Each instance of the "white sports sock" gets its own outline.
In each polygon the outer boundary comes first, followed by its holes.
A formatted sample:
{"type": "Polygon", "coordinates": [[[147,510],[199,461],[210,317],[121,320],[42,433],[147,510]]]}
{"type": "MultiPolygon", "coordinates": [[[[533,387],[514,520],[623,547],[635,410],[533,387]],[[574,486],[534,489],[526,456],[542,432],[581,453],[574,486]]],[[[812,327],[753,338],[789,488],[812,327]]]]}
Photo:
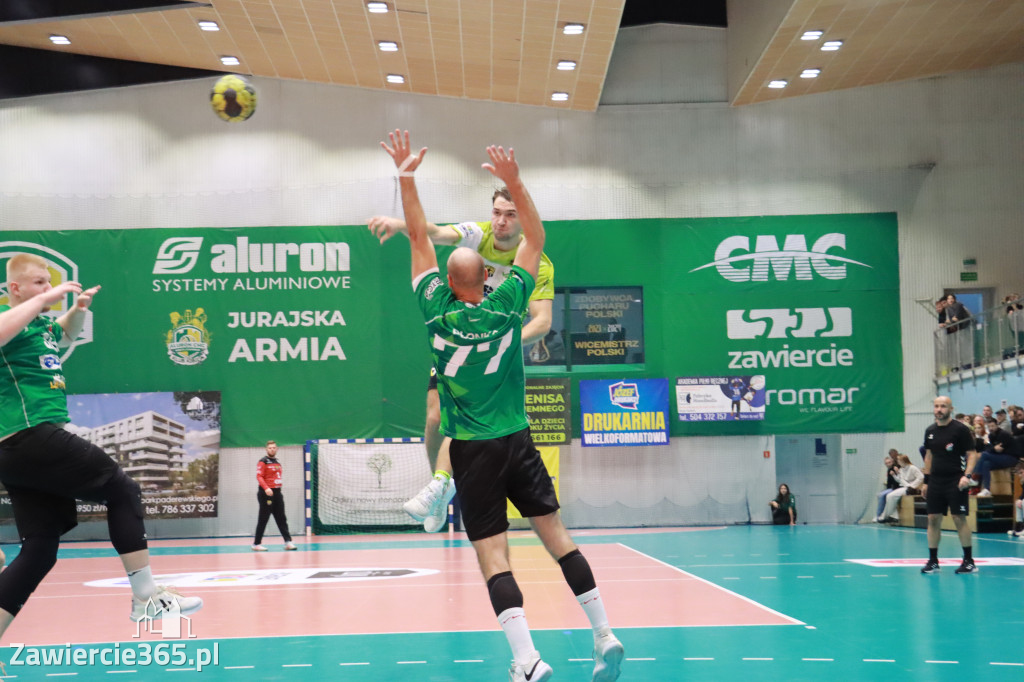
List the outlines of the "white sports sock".
{"type": "Polygon", "coordinates": [[[150,566],[146,566],[135,571],[128,573],[128,577],[134,597],[145,600],[154,595],[157,591],[157,587],[154,580],[150,566]]]}
{"type": "Polygon", "coordinates": [[[596,636],[602,629],[609,628],[609,624],[604,605],[599,592],[599,588],[595,588],[576,597],[589,620],[596,636]]]}
{"type": "Polygon", "coordinates": [[[498,617],[498,621],[505,633],[513,653],[514,661],[518,664],[524,664],[529,662],[535,650],[523,607],[514,607],[504,610],[498,617]]]}

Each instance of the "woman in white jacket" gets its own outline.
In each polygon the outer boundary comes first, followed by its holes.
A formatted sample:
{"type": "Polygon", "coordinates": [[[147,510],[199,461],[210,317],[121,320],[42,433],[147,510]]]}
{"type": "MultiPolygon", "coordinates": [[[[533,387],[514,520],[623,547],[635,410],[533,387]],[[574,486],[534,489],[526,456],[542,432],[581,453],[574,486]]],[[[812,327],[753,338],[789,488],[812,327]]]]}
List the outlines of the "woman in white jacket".
{"type": "Polygon", "coordinates": [[[899,476],[901,486],[887,495],[884,512],[876,519],[879,523],[891,518],[898,521],[898,516],[895,512],[901,498],[909,491],[916,492],[924,484],[924,476],[919,468],[912,464],[908,456],[901,454],[897,456],[900,465],[899,476]]]}

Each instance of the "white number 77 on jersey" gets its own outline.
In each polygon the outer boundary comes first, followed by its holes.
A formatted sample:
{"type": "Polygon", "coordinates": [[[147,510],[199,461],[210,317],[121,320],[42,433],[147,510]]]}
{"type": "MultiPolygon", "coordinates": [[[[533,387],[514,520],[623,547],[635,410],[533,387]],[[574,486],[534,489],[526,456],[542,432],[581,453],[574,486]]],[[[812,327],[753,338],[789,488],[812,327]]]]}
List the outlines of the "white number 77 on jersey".
{"type": "MultiPolygon", "coordinates": [[[[460,368],[466,361],[469,355],[473,351],[484,353],[490,352],[493,342],[485,342],[472,346],[460,346],[447,341],[435,334],[433,341],[433,347],[439,351],[443,351],[448,346],[456,349],[442,371],[445,376],[454,377],[460,368]]],[[[484,371],[484,375],[496,373],[503,355],[511,345],[514,335],[514,329],[510,329],[500,340],[494,355],[489,361],[484,371]]]]}

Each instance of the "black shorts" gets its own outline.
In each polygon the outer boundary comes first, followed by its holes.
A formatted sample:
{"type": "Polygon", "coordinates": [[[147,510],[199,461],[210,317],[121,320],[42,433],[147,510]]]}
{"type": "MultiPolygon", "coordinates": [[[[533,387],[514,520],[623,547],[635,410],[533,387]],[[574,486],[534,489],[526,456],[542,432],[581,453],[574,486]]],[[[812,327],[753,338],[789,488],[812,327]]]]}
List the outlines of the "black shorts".
{"type": "Polygon", "coordinates": [[[432,366],[430,372],[430,376],[427,389],[428,391],[432,390],[436,391],[438,388],[437,372],[435,367],[432,366]]]}
{"type": "Polygon", "coordinates": [[[473,541],[504,533],[509,528],[506,498],[511,501],[524,518],[547,515],[558,510],[559,506],[552,481],[527,429],[500,438],[470,441],[453,439],[450,448],[451,462],[468,539],[473,541]]]}
{"type": "Polygon", "coordinates": [[[43,535],[63,534],[77,525],[76,498],[96,502],[104,502],[98,491],[120,470],[114,460],[100,448],[55,424],[47,423],[25,429],[0,442],[0,480],[9,493],[18,533],[21,538],[43,535]]]}
{"type": "Polygon", "coordinates": [[[960,476],[955,479],[931,479],[927,489],[926,508],[929,515],[935,514],[944,515],[948,509],[952,515],[967,516],[969,511],[969,494],[967,489],[961,490],[958,487],[960,476]]]}

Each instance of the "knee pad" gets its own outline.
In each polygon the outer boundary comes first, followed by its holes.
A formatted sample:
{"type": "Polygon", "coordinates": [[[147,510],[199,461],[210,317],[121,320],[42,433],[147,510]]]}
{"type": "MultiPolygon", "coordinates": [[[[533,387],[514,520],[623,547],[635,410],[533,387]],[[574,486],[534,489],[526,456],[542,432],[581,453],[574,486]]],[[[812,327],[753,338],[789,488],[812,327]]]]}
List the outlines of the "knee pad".
{"type": "Polygon", "coordinates": [[[23,539],[20,552],[0,576],[0,607],[14,615],[18,613],[41,581],[56,563],[59,540],[59,536],[34,536],[23,539]]]}
{"type": "Polygon", "coordinates": [[[524,602],[522,594],[514,577],[511,572],[504,572],[492,576],[487,582],[488,592],[496,616],[510,608],[522,608],[524,602]]]}
{"type": "Polygon", "coordinates": [[[596,587],[596,582],[588,562],[577,548],[562,557],[558,561],[566,581],[575,595],[578,596],[592,590],[596,587]]]}

